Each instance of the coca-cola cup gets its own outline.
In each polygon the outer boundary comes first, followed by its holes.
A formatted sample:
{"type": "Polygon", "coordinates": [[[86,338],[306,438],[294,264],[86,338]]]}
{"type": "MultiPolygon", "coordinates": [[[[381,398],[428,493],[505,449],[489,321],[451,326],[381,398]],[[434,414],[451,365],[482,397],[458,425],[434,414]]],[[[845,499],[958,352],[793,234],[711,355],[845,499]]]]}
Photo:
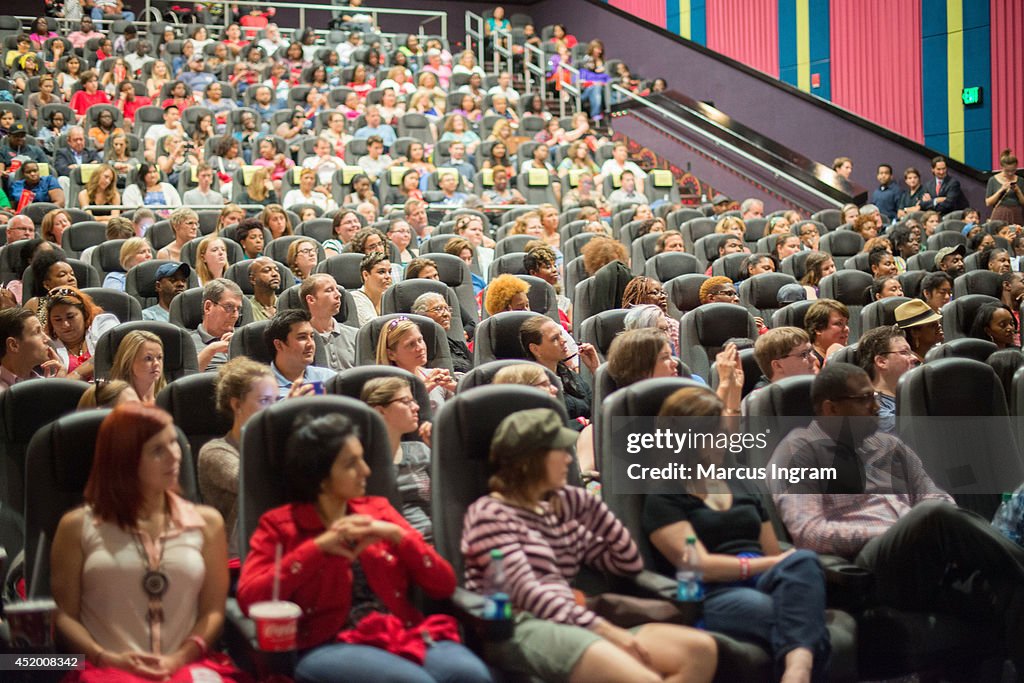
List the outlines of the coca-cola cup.
{"type": "Polygon", "coordinates": [[[41,598],[24,602],[8,604],[5,608],[5,616],[9,625],[11,643],[14,649],[35,650],[52,648],[54,640],[54,621],[53,617],[56,610],[56,603],[50,598],[41,598]]]}
{"type": "Polygon", "coordinates": [[[249,610],[249,615],[255,622],[259,649],[266,652],[284,652],[296,649],[297,622],[301,614],[301,609],[297,604],[287,601],[266,601],[253,604],[249,610]]]}

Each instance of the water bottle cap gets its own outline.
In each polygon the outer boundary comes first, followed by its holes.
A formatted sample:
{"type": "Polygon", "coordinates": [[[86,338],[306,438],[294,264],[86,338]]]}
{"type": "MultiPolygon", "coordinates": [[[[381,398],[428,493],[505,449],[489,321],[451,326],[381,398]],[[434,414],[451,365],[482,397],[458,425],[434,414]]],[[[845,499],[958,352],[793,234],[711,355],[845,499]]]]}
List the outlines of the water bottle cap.
{"type": "Polygon", "coordinates": [[[696,543],[696,537],[693,535],[689,535],[686,539],[686,543],[695,545],[696,543]]]}
{"type": "Polygon", "coordinates": [[[498,549],[494,549],[490,551],[490,556],[492,560],[498,560],[503,559],[503,552],[498,549]]]}

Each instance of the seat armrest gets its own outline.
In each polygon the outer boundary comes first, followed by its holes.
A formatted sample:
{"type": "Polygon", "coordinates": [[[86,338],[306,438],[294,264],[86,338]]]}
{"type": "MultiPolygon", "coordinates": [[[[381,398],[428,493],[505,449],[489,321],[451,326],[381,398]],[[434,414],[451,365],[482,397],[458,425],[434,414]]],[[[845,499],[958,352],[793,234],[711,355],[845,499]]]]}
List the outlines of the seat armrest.
{"type": "Polygon", "coordinates": [[[874,577],[872,572],[839,556],[831,555],[818,555],[825,575],[828,606],[854,613],[860,612],[870,604],[873,591],[874,577]]]}
{"type": "Polygon", "coordinates": [[[483,596],[458,586],[448,600],[433,602],[431,611],[435,611],[451,615],[459,621],[465,629],[471,632],[477,642],[500,641],[511,637],[514,623],[510,620],[490,620],[483,617],[485,604],[485,600],[483,596]]]}

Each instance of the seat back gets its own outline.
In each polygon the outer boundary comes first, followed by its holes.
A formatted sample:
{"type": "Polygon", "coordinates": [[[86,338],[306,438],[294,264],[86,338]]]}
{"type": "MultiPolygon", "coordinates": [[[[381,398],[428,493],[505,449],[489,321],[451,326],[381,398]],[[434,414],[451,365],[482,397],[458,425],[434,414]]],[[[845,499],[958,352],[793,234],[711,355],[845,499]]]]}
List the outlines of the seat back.
{"type": "Polygon", "coordinates": [[[679,252],[664,252],[647,259],[644,266],[644,275],[665,284],[670,280],[681,275],[701,273],[697,259],[691,254],[679,252]]]}
{"type": "Polygon", "coordinates": [[[805,329],[805,320],[806,312],[815,301],[799,301],[789,304],[775,311],[772,315],[770,327],[774,328],[784,326],[790,326],[805,329]]]}
{"type": "Polygon", "coordinates": [[[579,233],[561,242],[561,248],[564,262],[568,263],[577,257],[582,255],[582,248],[592,239],[598,235],[598,233],[590,232],[579,233]]]}
{"type": "Polygon", "coordinates": [[[510,235],[497,241],[494,250],[494,255],[496,258],[509,254],[517,253],[525,256],[525,244],[538,239],[532,236],[523,234],[525,235],[510,235]]]}
{"type": "MultiPolygon", "coordinates": [[[[35,551],[41,534],[45,534],[43,558],[49,558],[49,550],[59,522],[64,513],[81,504],[84,490],[93,462],[96,438],[103,419],[109,414],[110,410],[91,410],[66,415],[40,428],[31,439],[27,450],[25,488],[27,503],[25,507],[26,547],[34,551],[26,553],[26,576],[38,575],[38,582],[32,589],[39,595],[50,595],[50,561],[44,561],[36,574],[35,569],[35,551]]],[[[188,442],[179,429],[178,440],[182,455],[179,479],[182,495],[189,500],[198,501],[195,468],[188,442]]]]}
{"type": "Polygon", "coordinates": [[[1024,480],[1024,466],[1009,418],[1003,387],[994,370],[984,362],[967,358],[937,358],[903,374],[898,385],[896,406],[897,430],[900,436],[920,457],[926,471],[939,487],[953,495],[959,504],[990,518],[999,504],[999,492],[1006,488],[1006,483],[1024,480]]]}
{"type": "Polygon", "coordinates": [[[986,270],[976,270],[963,273],[954,279],[953,295],[954,299],[971,294],[981,294],[996,298],[1001,298],[1002,286],[1000,275],[992,271],[986,270]]]}
{"type": "Polygon", "coordinates": [[[941,311],[943,332],[946,341],[969,336],[974,319],[979,309],[984,305],[990,303],[999,303],[999,299],[981,294],[968,294],[961,297],[955,298],[944,306],[941,311]]]}
{"type": "Polygon", "coordinates": [[[891,326],[896,324],[895,315],[895,310],[899,305],[911,300],[905,296],[903,297],[889,297],[874,302],[868,305],[863,307],[860,313],[861,319],[861,329],[865,332],[874,328],[882,326],[891,326]]]}
{"type": "Polygon", "coordinates": [[[106,238],[105,233],[106,227],[105,223],[94,221],[88,221],[72,225],[65,230],[62,236],[61,244],[67,256],[79,259],[80,253],[87,248],[102,244],[106,238]]]}
{"type": "Polygon", "coordinates": [[[664,287],[669,303],[669,314],[673,317],[678,317],[700,306],[699,293],[700,288],[709,277],[700,272],[696,273],[680,275],[664,283],[664,287]]]}
{"type": "Polygon", "coordinates": [[[93,356],[96,378],[107,379],[118,348],[125,335],[132,331],[143,330],[154,333],[162,340],[164,355],[164,375],[168,382],[173,381],[183,376],[198,372],[197,352],[193,340],[187,331],[174,324],[155,321],[140,320],[122,323],[104,333],[99,339],[93,356]]]}
{"type": "MultiPolygon", "coordinates": [[[[515,276],[530,285],[527,294],[531,311],[551,318],[557,322],[559,321],[557,296],[553,287],[546,281],[538,277],[522,274],[518,274],[515,276]]],[[[487,288],[482,291],[482,304],[481,319],[488,317],[486,310],[486,302],[487,288]]]]}
{"type": "Polygon", "coordinates": [[[640,275],[644,274],[647,260],[655,256],[656,243],[660,236],[660,233],[650,233],[632,241],[631,248],[631,267],[634,275],[640,275]]]}
{"type": "Polygon", "coordinates": [[[578,338],[581,343],[591,343],[597,351],[599,358],[604,361],[614,338],[624,330],[625,319],[628,309],[613,309],[598,313],[584,320],[579,328],[578,338]]]}
{"type": "MultiPolygon", "coordinates": [[[[102,283],[96,270],[90,265],[80,260],[68,257],[67,262],[72,268],[77,280],[77,287],[81,289],[95,287],[100,287],[102,283]]],[[[35,283],[34,281],[35,277],[33,270],[29,268],[25,270],[22,279],[22,286],[27,300],[29,293],[34,291],[35,283]]]]}
{"type": "Polygon", "coordinates": [[[115,315],[121,323],[142,320],[141,307],[136,299],[123,292],[108,288],[97,287],[83,289],[83,293],[88,294],[99,307],[105,312],[115,315]]]}
{"type": "Polygon", "coordinates": [[[333,229],[333,219],[325,218],[317,218],[304,221],[295,227],[295,234],[310,237],[320,243],[324,242],[335,237],[333,229]]]}
{"type": "Polygon", "coordinates": [[[318,262],[314,272],[331,274],[339,285],[349,290],[359,289],[362,285],[362,279],[360,269],[360,264],[364,256],[363,254],[347,252],[333,256],[318,262]]]}
{"type": "MultiPolygon", "coordinates": [[[[501,420],[514,412],[535,408],[548,408],[556,411],[563,420],[567,419],[563,403],[534,388],[512,385],[482,386],[460,394],[445,402],[435,419],[432,434],[431,495],[435,547],[452,564],[458,577],[464,576],[464,563],[460,546],[465,511],[472,502],[488,492],[487,481],[491,473],[488,458],[493,435],[501,420]]],[[[570,468],[570,484],[579,481],[577,468],[570,468]]]]}
{"type": "Polygon", "coordinates": [[[907,259],[907,268],[908,272],[917,270],[930,272],[936,270],[934,260],[938,250],[927,250],[914,255],[907,259]]]}
{"type": "MultiPolygon", "coordinates": [[[[326,382],[325,387],[327,393],[332,395],[345,396],[361,401],[362,391],[366,383],[373,379],[388,377],[397,377],[409,381],[412,394],[419,407],[419,419],[421,423],[432,420],[432,408],[428,392],[422,379],[411,373],[398,367],[381,365],[367,365],[348,368],[340,372],[326,382]]],[[[417,440],[419,435],[414,435],[417,440]]]]}
{"type": "Polygon", "coordinates": [[[509,311],[496,314],[481,321],[477,328],[474,347],[474,365],[478,366],[495,360],[506,359],[517,359],[530,360],[529,354],[522,348],[519,333],[522,324],[538,314],[531,311],[509,311]]]}
{"type": "Polygon", "coordinates": [[[201,449],[208,441],[223,436],[231,430],[233,419],[217,410],[215,397],[218,374],[210,372],[205,372],[182,377],[166,385],[156,398],[157,405],[172,415],[175,424],[186,436],[193,454],[197,460],[201,449]]]}
{"type": "Polygon", "coordinates": [[[780,265],[779,271],[791,275],[799,281],[806,275],[806,261],[808,256],[813,252],[809,250],[804,250],[791,255],[783,259],[780,265]]]}
{"type": "Polygon", "coordinates": [[[560,396],[562,391],[562,384],[557,375],[538,363],[521,359],[502,359],[488,362],[475,367],[461,377],[458,384],[457,392],[461,393],[477,387],[492,384],[496,374],[505,367],[527,364],[536,365],[544,370],[550,383],[557,388],[560,396]]]}
{"type": "Polygon", "coordinates": [[[678,228],[682,235],[684,240],[684,245],[687,253],[695,253],[695,245],[698,240],[708,235],[714,234],[717,219],[706,217],[694,217],[680,224],[678,228]]]}
{"type": "Polygon", "coordinates": [[[832,255],[837,268],[841,269],[845,263],[847,259],[862,251],[864,244],[864,240],[858,233],[848,230],[837,230],[822,235],[819,242],[819,249],[832,255]]]}
{"type": "Polygon", "coordinates": [[[343,414],[354,422],[364,449],[364,458],[371,471],[367,483],[367,494],[385,496],[396,508],[401,506],[395,483],[393,459],[386,426],[376,411],[359,401],[344,396],[313,396],[287,400],[269,407],[255,415],[247,424],[243,434],[239,474],[239,499],[238,503],[239,553],[243,561],[249,549],[248,540],[255,530],[261,515],[268,510],[289,502],[288,493],[281,484],[285,479],[285,465],[288,439],[293,432],[296,418],[303,415],[343,414]]]}
{"type": "Polygon", "coordinates": [[[780,307],[778,300],[778,292],[781,287],[788,284],[796,284],[795,277],[784,273],[762,273],[744,280],[740,285],[739,290],[741,304],[747,307],[751,314],[762,318],[766,323],[770,321],[772,316],[780,307]]]}
{"type": "Polygon", "coordinates": [[[96,246],[90,253],[90,263],[102,278],[105,278],[108,273],[115,272],[126,272],[120,262],[120,251],[126,239],[116,239],[106,241],[96,246]]]}
{"type": "Polygon", "coordinates": [[[739,282],[749,276],[743,266],[749,257],[749,255],[744,253],[734,253],[725,255],[714,260],[712,264],[712,276],[726,277],[735,282],[739,282]]]}
{"type": "Polygon", "coordinates": [[[680,345],[679,356],[692,372],[704,378],[708,377],[712,360],[723,349],[726,339],[737,338],[757,339],[757,329],[753,319],[747,309],[737,304],[725,303],[709,303],[689,312],[682,317],[680,325],[680,345]]]}
{"type": "Polygon", "coordinates": [[[930,362],[943,358],[970,358],[984,363],[998,348],[993,342],[986,340],[969,337],[964,337],[950,340],[932,347],[925,356],[925,362],[930,362]]]}
{"type": "Polygon", "coordinates": [[[492,280],[502,274],[526,275],[524,260],[524,254],[520,252],[507,253],[494,259],[489,266],[488,281],[492,280]]]}
{"type": "Polygon", "coordinates": [[[405,314],[411,314],[413,304],[418,297],[426,293],[435,293],[444,297],[448,306],[452,309],[450,329],[446,332],[448,337],[457,340],[464,340],[464,330],[460,313],[460,303],[454,291],[442,282],[428,279],[417,278],[396,283],[385,290],[381,303],[381,313],[386,314],[398,313],[405,314]]]}
{"type": "Polygon", "coordinates": [[[60,378],[52,378],[17,383],[0,394],[0,454],[3,476],[0,480],[0,502],[21,514],[24,510],[25,458],[28,445],[36,431],[56,419],[75,411],[82,395],[89,385],[84,382],[60,378]]]}
{"type": "Polygon", "coordinates": [[[450,287],[456,294],[464,311],[469,312],[473,320],[479,320],[479,310],[472,282],[469,266],[458,257],[447,253],[432,253],[427,257],[436,264],[439,280],[450,287]]]}
{"type": "Polygon", "coordinates": [[[427,349],[427,362],[425,367],[453,369],[449,346],[443,328],[428,317],[411,314],[387,314],[376,317],[359,329],[356,340],[356,365],[376,365],[376,352],[379,336],[386,325],[394,318],[405,317],[416,323],[419,327],[427,349]]]}

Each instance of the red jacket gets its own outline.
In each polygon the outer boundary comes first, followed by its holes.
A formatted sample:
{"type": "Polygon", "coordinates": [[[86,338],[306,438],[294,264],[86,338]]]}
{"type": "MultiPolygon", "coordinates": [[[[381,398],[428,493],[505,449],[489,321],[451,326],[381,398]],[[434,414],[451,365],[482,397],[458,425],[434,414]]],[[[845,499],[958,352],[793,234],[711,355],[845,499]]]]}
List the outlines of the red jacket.
{"type": "MultiPolygon", "coordinates": [[[[275,550],[279,542],[283,548],[280,597],[298,604],[303,610],[297,637],[298,648],[305,649],[335,640],[345,624],[351,604],[351,562],[343,557],[322,553],[313,540],[326,530],[313,504],[290,504],[265,512],[250,541],[250,552],[244,561],[237,591],[238,602],[246,612],[253,603],[271,599],[275,550]]],[[[348,501],[349,511],[396,524],[407,531],[398,546],[384,540],[367,547],[359,557],[370,586],[390,612],[399,618],[409,627],[420,622],[424,617],[411,603],[408,596],[411,582],[421,586],[429,597],[440,599],[448,597],[455,591],[456,581],[453,569],[401,516],[384,497],[362,497],[348,501]]]]}

